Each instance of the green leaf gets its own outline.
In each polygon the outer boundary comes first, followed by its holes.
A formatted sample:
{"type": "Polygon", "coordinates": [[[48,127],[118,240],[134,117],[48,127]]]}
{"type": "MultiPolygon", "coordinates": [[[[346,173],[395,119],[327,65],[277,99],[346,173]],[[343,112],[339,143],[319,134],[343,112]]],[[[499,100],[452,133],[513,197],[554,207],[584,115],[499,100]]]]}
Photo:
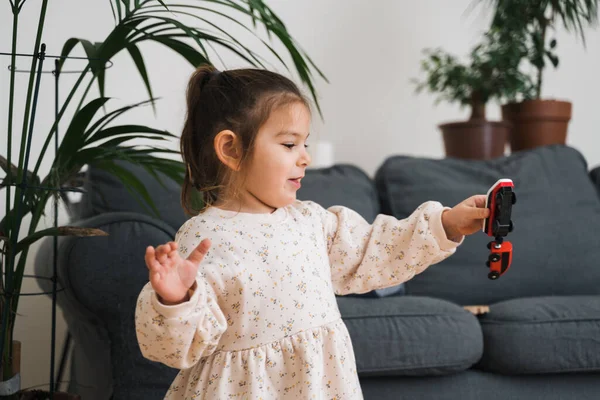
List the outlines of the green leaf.
{"type": "Polygon", "coordinates": [[[91,101],[75,114],[67,130],[59,148],[56,159],[60,160],[61,158],[68,159],[70,155],[75,154],[85,143],[85,133],[86,129],[97,112],[109,99],[101,97],[91,101]]]}
{"type": "Polygon", "coordinates": [[[42,230],[36,232],[19,241],[16,246],[16,254],[21,252],[32,244],[41,239],[48,236],[70,236],[85,237],[108,236],[106,232],[99,229],[92,228],[65,226],[49,228],[42,230]]]}
{"type": "Polygon", "coordinates": [[[65,43],[61,52],[61,57],[59,61],[58,68],[58,72],[60,72],[69,55],[75,46],[79,43],[79,39],[75,38],[69,38],[65,43]]]}
{"type": "Polygon", "coordinates": [[[123,107],[106,114],[106,115],[96,121],[86,133],[86,140],[97,130],[103,129],[107,125],[115,119],[122,115],[124,113],[132,109],[140,106],[145,105],[156,100],[157,99],[151,99],[123,107]]]}
{"type": "Polygon", "coordinates": [[[158,135],[154,136],[159,140],[164,140],[163,136],[164,137],[176,138],[178,137],[168,132],[140,125],[124,125],[120,126],[116,126],[107,128],[96,133],[87,140],[85,144],[87,146],[95,142],[109,138],[122,135],[136,133],[136,134],[143,133],[149,133],[158,135]]]}
{"type": "MultiPolygon", "coordinates": [[[[139,72],[143,80],[147,90],[150,98],[153,98],[152,90],[151,87],[145,65],[143,57],[138,48],[135,44],[131,44],[126,47],[133,60],[134,61],[139,72]]],[[[151,102],[154,111],[156,111],[154,102],[151,102]]]]}
{"type": "Polygon", "coordinates": [[[161,36],[156,36],[152,39],[165,45],[185,58],[192,66],[197,67],[201,65],[207,64],[211,64],[207,59],[192,47],[182,42],[165,37],[161,36]]]}

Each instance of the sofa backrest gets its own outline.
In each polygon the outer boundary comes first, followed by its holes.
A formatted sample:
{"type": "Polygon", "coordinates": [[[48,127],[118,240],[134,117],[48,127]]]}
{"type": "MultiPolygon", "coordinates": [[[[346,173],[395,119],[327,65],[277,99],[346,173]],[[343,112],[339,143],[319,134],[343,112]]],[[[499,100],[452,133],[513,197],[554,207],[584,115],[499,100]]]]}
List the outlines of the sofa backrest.
{"type": "Polygon", "coordinates": [[[84,182],[84,189],[86,193],[82,198],[81,202],[77,208],[79,213],[78,219],[88,218],[110,212],[135,212],[155,217],[163,221],[176,230],[188,219],[181,206],[180,199],[180,185],[165,175],[159,174],[162,184],[143,168],[137,165],[123,161],[117,161],[116,164],[132,173],[144,184],[156,207],[158,215],[150,209],[137,193],[128,185],[123,183],[111,173],[106,171],[97,165],[89,165],[84,182]]]}
{"type": "MultiPolygon", "coordinates": [[[[164,175],[160,175],[163,185],[141,167],[130,163],[120,161],[116,163],[134,174],[146,187],[152,198],[159,213],[159,217],[143,203],[137,192],[133,192],[129,186],[124,184],[112,174],[95,165],[89,166],[84,186],[87,194],[83,196],[79,209],[79,218],[87,218],[109,212],[136,212],[156,217],[164,221],[176,230],[187,220],[180,203],[180,185],[164,175]]],[[[374,182],[360,169],[351,165],[336,165],[328,168],[307,170],[298,194],[299,200],[312,200],[324,207],[335,205],[342,205],[352,208],[371,223],[379,212],[379,201],[374,182]]]]}
{"type": "Polygon", "coordinates": [[[348,207],[360,214],[366,220],[371,223],[380,212],[379,199],[373,180],[369,178],[367,174],[358,167],[345,164],[340,164],[328,168],[314,169],[307,170],[300,189],[297,194],[299,200],[311,200],[326,208],[336,205],[340,205],[348,207]]]}
{"type": "Polygon", "coordinates": [[[516,153],[493,160],[479,161],[448,158],[436,159],[396,156],[388,158],[377,172],[375,180],[381,199],[382,212],[401,218],[408,216],[418,205],[427,200],[437,200],[448,206],[453,206],[471,195],[484,194],[500,178],[510,178],[514,182],[517,201],[511,211],[515,230],[506,237],[514,246],[512,266],[506,274],[494,281],[488,279],[485,263],[489,254],[486,244],[492,239],[482,232],[469,236],[454,255],[407,282],[405,288],[407,294],[433,296],[463,304],[487,304],[511,298],[549,295],[600,294],[600,241],[597,232],[600,227],[600,198],[588,172],[587,163],[581,154],[571,147],[556,145],[516,153]]]}

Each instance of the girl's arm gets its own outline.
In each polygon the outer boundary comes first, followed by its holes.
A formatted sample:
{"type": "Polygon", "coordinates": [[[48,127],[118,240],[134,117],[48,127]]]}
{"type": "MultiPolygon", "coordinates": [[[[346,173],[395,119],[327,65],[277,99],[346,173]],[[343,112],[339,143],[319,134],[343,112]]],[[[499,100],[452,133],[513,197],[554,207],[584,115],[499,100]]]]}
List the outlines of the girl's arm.
{"type": "Polygon", "coordinates": [[[450,209],[437,202],[430,201],[420,205],[408,218],[399,220],[391,216],[380,214],[371,225],[356,212],[345,207],[335,206],[326,210],[321,207],[321,213],[331,266],[332,281],[336,294],[365,293],[375,289],[380,289],[396,285],[411,279],[431,265],[439,262],[453,254],[464,239],[464,235],[454,240],[447,239],[441,220],[442,211],[450,209]]]}
{"type": "Polygon", "coordinates": [[[176,369],[187,369],[196,364],[200,359],[213,353],[219,341],[227,326],[227,321],[216,301],[209,293],[203,282],[198,279],[192,287],[189,301],[176,305],[164,305],[158,298],[150,283],[146,284],[139,295],[135,316],[137,338],[143,355],[153,361],[157,361],[176,369]]]}
{"type": "MultiPolygon", "coordinates": [[[[217,302],[211,287],[198,272],[196,280],[188,292],[188,296],[182,303],[175,305],[165,305],[154,290],[150,282],[145,285],[138,298],[135,317],[137,339],[143,356],[153,361],[157,361],[177,369],[186,369],[192,367],[203,357],[208,356],[214,352],[220,339],[227,327],[227,321],[217,302]]],[[[177,234],[175,239],[179,246],[180,253],[187,257],[188,249],[193,249],[198,245],[199,239],[194,235],[188,235],[186,230],[187,222],[177,234]]],[[[200,268],[207,262],[203,261],[200,268]]]]}

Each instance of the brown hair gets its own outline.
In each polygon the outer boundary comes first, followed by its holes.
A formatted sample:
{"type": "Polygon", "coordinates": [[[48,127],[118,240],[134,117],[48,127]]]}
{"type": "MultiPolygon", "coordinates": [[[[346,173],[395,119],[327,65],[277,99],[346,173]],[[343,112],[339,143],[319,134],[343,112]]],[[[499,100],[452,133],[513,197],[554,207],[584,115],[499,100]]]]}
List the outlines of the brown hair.
{"type": "Polygon", "coordinates": [[[300,102],[310,109],[309,102],[298,88],[290,79],[268,70],[252,69],[239,69],[220,72],[209,64],[198,68],[192,75],[187,88],[187,114],[181,137],[180,145],[182,157],[187,169],[181,193],[182,206],[189,215],[195,215],[203,210],[195,207],[192,200],[193,190],[199,190],[204,209],[222,199],[223,191],[229,183],[231,172],[217,157],[214,147],[214,139],[221,130],[231,130],[241,139],[242,149],[242,167],[250,159],[254,140],[259,130],[274,109],[295,102],[300,102]]]}

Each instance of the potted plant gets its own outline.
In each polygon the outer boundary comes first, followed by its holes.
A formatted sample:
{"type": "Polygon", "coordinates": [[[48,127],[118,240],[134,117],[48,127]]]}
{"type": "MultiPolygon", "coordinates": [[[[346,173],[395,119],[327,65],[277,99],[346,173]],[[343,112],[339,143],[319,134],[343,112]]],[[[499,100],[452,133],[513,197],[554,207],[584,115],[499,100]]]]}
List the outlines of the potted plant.
{"type": "Polygon", "coordinates": [[[528,149],[539,146],[566,143],[568,125],[572,115],[572,104],[568,100],[550,99],[542,99],[543,73],[548,61],[556,68],[559,64],[559,58],[555,52],[557,44],[556,38],[549,36],[550,32],[555,30],[557,24],[561,23],[567,31],[578,32],[585,46],[584,28],[597,24],[598,14],[598,0],[494,0],[495,10],[491,28],[507,33],[519,32],[518,36],[506,34],[502,38],[508,40],[507,45],[515,45],[515,37],[526,45],[527,51],[523,56],[534,70],[535,90],[510,99],[508,103],[502,106],[502,119],[512,123],[510,139],[511,150],[516,151],[528,149]]]}
{"type": "Polygon", "coordinates": [[[489,121],[486,117],[486,104],[492,100],[501,101],[502,99],[512,97],[516,93],[530,91],[532,86],[529,77],[516,68],[510,68],[521,56],[524,50],[521,46],[509,47],[499,40],[500,31],[490,29],[484,36],[482,42],[473,48],[470,54],[469,64],[459,62],[454,56],[440,49],[423,51],[428,57],[422,61],[422,69],[426,74],[426,80],[417,83],[417,94],[426,88],[433,93],[439,93],[436,103],[442,100],[459,103],[461,107],[468,106],[471,111],[468,121],[451,122],[438,125],[443,134],[446,156],[451,157],[471,159],[488,159],[503,156],[510,124],[500,121],[489,121]]]}
{"type": "MultiPolygon", "coordinates": [[[[261,0],[198,0],[184,4],[162,0],[113,0],[108,2],[113,11],[116,26],[103,41],[93,42],[78,38],[70,39],[64,44],[60,58],[47,54],[42,39],[48,0],[26,4],[39,6],[39,19],[32,53],[22,129],[19,135],[14,125],[16,80],[18,21],[27,0],[10,0],[2,4],[11,10],[13,17],[10,80],[8,95],[8,117],[6,157],[0,156],[0,168],[6,173],[0,184],[6,195],[6,210],[0,222],[0,394],[13,398],[34,398],[73,399],[55,391],[52,361],[50,375],[50,392],[29,391],[21,393],[18,380],[20,347],[13,334],[28,252],[32,244],[43,237],[65,235],[91,236],[106,235],[100,230],[64,226],[39,229],[48,201],[67,198],[63,190],[71,188],[84,166],[93,163],[113,174],[135,193],[149,208],[157,213],[149,193],[140,181],[115,161],[124,160],[141,166],[158,179],[161,174],[182,183],[185,171],[178,152],[158,145],[178,137],[163,130],[138,124],[114,124],[120,116],[140,106],[154,103],[151,85],[140,45],[153,42],[181,55],[194,67],[212,62],[206,50],[231,51],[254,67],[264,67],[264,59],[214,22],[226,19],[257,35],[258,28],[264,28],[271,38],[277,38],[282,50],[287,51],[300,78],[308,87],[320,112],[314,88],[314,72],[325,77],[300,48],[277,15],[261,0]],[[87,60],[74,85],[64,90],[66,94],[57,111],[55,120],[44,134],[40,135],[41,127],[34,124],[41,70],[52,70],[56,77],[60,75],[72,52],[81,45],[87,60]],[[109,98],[105,96],[106,66],[115,55],[123,51],[129,52],[151,99],[111,110],[109,98]],[[93,84],[98,84],[100,97],[89,99],[88,94],[93,84]],[[34,140],[44,144],[39,154],[32,154],[31,145],[34,140]],[[19,140],[20,154],[11,154],[13,139],[19,140]],[[51,158],[49,172],[41,169],[43,159],[51,158]],[[203,27],[192,26],[181,23],[188,17],[203,27]],[[146,145],[137,145],[131,141],[146,138],[146,145]],[[59,124],[66,127],[61,135],[57,135],[59,124]],[[244,26],[243,20],[248,20],[254,27],[244,26]],[[47,147],[55,141],[55,151],[47,147]],[[27,225],[24,220],[27,215],[31,219],[27,225]]],[[[262,41],[267,52],[274,54],[287,67],[281,56],[266,41],[262,41]]]]}

